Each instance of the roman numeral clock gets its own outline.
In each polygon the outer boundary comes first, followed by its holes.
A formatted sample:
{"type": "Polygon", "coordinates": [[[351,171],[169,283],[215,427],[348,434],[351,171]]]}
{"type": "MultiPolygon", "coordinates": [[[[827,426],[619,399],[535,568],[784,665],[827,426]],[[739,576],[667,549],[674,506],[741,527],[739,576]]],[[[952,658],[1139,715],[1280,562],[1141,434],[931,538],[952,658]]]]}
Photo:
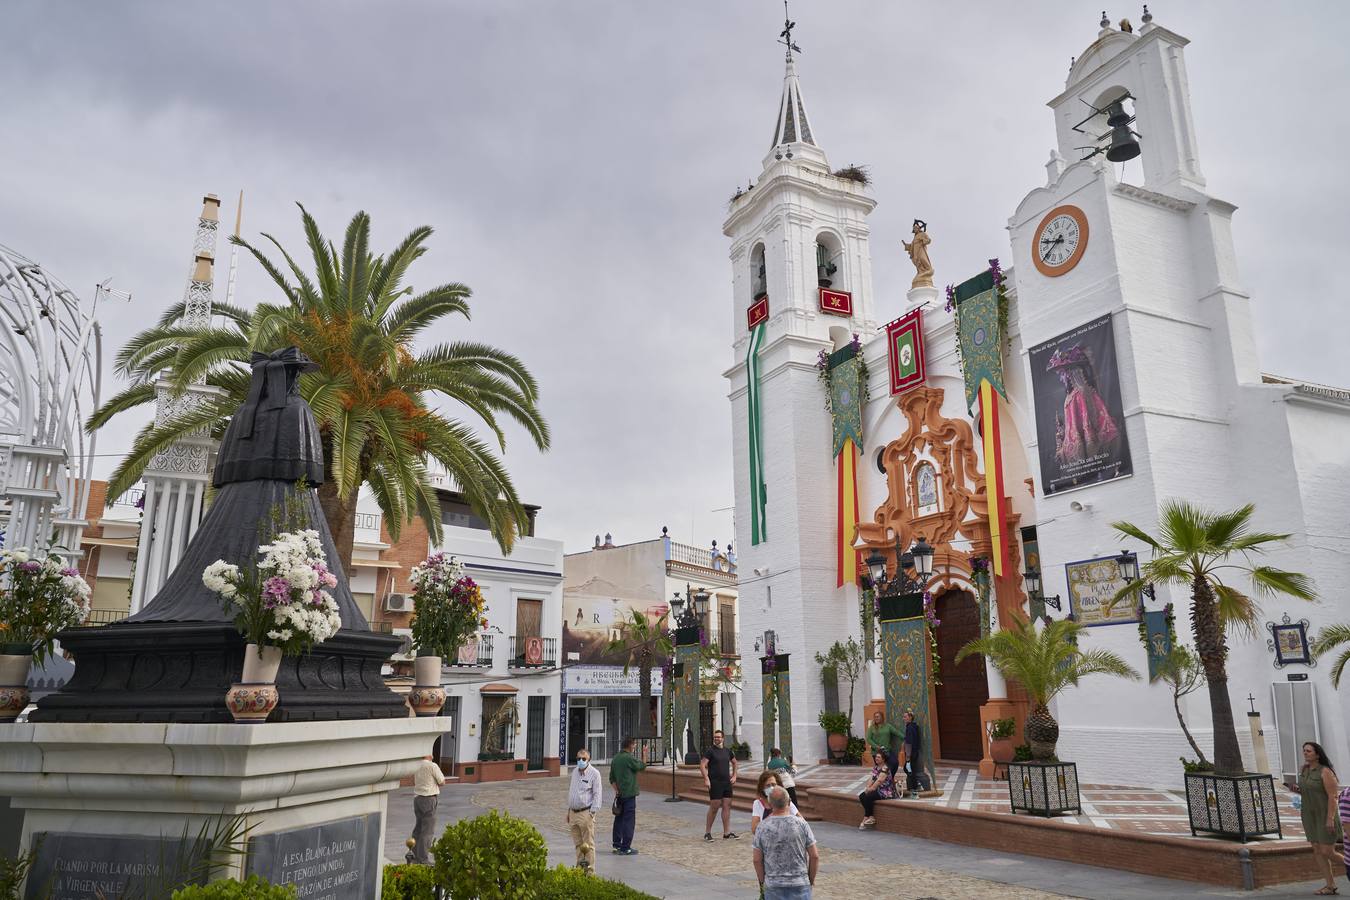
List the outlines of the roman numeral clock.
{"type": "Polygon", "coordinates": [[[1087,246],[1089,231],[1087,218],[1081,209],[1071,205],[1062,205],[1047,213],[1034,233],[1032,253],[1036,267],[1044,276],[1057,277],[1073,269],[1081,259],[1087,246]]]}

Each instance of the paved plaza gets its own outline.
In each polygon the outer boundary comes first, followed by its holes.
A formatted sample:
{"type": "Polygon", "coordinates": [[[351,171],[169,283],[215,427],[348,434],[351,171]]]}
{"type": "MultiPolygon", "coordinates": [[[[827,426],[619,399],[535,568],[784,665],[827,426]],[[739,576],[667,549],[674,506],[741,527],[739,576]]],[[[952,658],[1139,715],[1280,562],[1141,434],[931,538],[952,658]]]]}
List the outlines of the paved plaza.
{"type": "MultiPolygon", "coordinates": [[[[818,822],[812,826],[820,843],[822,860],[815,900],[845,900],[881,894],[903,900],[958,900],[990,896],[1015,900],[1061,897],[1106,898],[1236,897],[1285,898],[1309,896],[1316,882],[1247,892],[977,848],[952,845],[818,822]]],[[[639,799],[635,857],[617,857],[606,852],[610,815],[603,810],[597,826],[599,874],[622,881],[666,900],[704,900],[709,897],[756,898],[757,893],[751,861],[748,812],[733,811],[733,829],[742,835],[738,841],[701,841],[706,806],[691,802],[665,803],[660,795],[644,792],[639,799]]],[[[527,819],[539,828],[548,843],[550,865],[575,861],[564,820],[566,779],[550,778],[482,785],[456,784],[445,787],[439,810],[439,827],[496,808],[527,819]]],[[[391,796],[385,856],[400,862],[413,823],[411,789],[403,789],[391,796]]],[[[995,802],[980,796],[981,784],[971,771],[952,769],[966,800],[950,795],[941,799],[961,803],[995,802]]],[[[810,779],[820,785],[827,776],[842,779],[859,771],[822,766],[810,779]]],[[[1100,806],[1131,802],[1120,798],[1092,802],[1093,812],[1084,819],[1101,818],[1100,806]]]]}

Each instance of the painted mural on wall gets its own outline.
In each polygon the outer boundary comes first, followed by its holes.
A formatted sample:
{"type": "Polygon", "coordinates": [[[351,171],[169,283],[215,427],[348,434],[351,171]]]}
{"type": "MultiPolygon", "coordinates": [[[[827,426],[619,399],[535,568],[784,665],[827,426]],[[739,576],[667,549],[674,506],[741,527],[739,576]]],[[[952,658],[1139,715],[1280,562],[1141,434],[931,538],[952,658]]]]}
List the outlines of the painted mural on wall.
{"type": "Polygon", "coordinates": [[[1077,620],[1087,626],[1139,623],[1142,605],[1139,600],[1124,600],[1110,606],[1111,599],[1127,584],[1114,555],[1066,564],[1066,572],[1071,610],[1077,620]]]}
{"type": "MultiPolygon", "coordinates": [[[[653,625],[670,610],[668,605],[655,598],[649,599],[626,597],[614,585],[599,579],[564,590],[562,644],[565,664],[624,665],[624,653],[608,653],[609,642],[619,636],[621,623],[631,618],[635,610],[653,625]]],[[[666,661],[662,658],[653,662],[658,667],[666,661]]]]}
{"type": "Polygon", "coordinates": [[[1029,350],[1043,493],[1049,495],[1072,488],[1104,482],[1133,474],[1125,427],[1111,316],[1105,315],[1029,350]]]}

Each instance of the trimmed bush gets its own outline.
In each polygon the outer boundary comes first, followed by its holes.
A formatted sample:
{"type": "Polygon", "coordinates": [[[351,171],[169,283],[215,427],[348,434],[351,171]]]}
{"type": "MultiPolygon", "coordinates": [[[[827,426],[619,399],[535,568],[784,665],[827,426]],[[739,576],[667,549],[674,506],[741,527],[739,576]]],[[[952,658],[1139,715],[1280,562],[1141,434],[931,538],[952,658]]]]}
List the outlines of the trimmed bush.
{"type": "Polygon", "coordinates": [[[435,900],[435,876],[432,868],[426,865],[412,864],[384,866],[382,878],[383,882],[382,895],[383,900],[435,900]]]}
{"type": "Polygon", "coordinates": [[[535,900],[541,883],[548,873],[546,844],[538,830],[528,821],[494,811],[450,825],[433,845],[435,881],[455,898],[474,898],[478,900],[535,900]]]}
{"type": "Polygon", "coordinates": [[[274,886],[254,873],[243,882],[233,879],[215,881],[203,886],[190,886],[178,889],[172,895],[172,900],[294,900],[297,896],[294,885],[274,886]]]}
{"type": "Polygon", "coordinates": [[[546,873],[535,900],[658,900],[658,898],[618,882],[583,874],[576,868],[560,865],[546,873]]]}

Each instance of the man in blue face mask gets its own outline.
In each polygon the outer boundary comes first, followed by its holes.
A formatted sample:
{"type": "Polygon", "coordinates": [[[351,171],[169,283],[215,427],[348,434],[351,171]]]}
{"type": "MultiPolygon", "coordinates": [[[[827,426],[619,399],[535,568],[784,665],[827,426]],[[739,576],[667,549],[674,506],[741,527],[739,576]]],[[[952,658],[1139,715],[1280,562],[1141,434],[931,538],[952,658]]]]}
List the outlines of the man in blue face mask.
{"type": "Polygon", "coordinates": [[[577,866],[584,872],[592,872],[595,862],[594,842],[595,828],[595,817],[602,805],[602,783],[599,773],[589,762],[589,753],[585,748],[577,752],[576,765],[573,770],[569,788],[567,820],[576,849],[577,866]]]}

